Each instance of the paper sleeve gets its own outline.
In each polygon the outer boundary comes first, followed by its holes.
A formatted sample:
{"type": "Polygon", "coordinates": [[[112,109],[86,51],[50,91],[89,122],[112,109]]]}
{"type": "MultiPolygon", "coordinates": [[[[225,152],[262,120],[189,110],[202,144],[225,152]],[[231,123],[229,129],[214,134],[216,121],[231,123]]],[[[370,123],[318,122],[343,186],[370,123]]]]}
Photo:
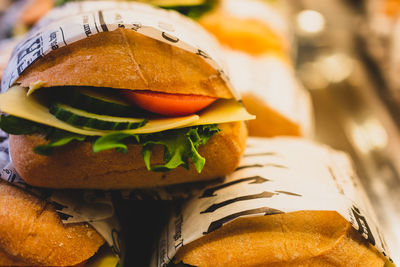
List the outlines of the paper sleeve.
{"type": "Polygon", "coordinates": [[[202,28],[193,21],[174,11],[160,9],[144,4],[138,3],[95,1],[71,2],[50,12],[28,33],[28,37],[23,40],[16,48],[4,73],[2,81],[2,93],[13,85],[22,72],[38,59],[57,49],[101,32],[113,31],[119,28],[124,28],[133,30],[148,37],[167,43],[198,55],[216,69],[231,90],[233,95],[238,98],[239,96],[230,84],[228,76],[219,50],[218,43],[202,28]]]}
{"type": "Polygon", "coordinates": [[[205,188],[202,192],[183,205],[182,209],[172,216],[169,223],[160,239],[152,260],[152,266],[165,266],[172,259],[179,248],[207,234],[240,217],[260,216],[304,210],[325,210],[336,211],[345,219],[366,239],[379,251],[390,259],[389,252],[383,237],[375,221],[375,216],[371,211],[348,157],[343,153],[305,140],[288,138],[262,139],[250,138],[243,160],[237,170],[222,183],[205,188]]]}

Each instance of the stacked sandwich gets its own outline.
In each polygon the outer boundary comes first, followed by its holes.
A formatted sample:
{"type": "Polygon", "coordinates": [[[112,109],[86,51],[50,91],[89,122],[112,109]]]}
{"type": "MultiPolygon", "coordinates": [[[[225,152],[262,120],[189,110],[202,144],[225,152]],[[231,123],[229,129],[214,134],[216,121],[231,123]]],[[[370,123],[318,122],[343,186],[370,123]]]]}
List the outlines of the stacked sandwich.
{"type": "MultiPolygon", "coordinates": [[[[224,8],[232,6],[247,7],[263,12],[264,2],[227,0],[223,1],[193,1],[192,7],[169,6],[198,19],[207,29],[218,29],[215,33],[224,44],[236,50],[221,53],[217,42],[199,25],[173,11],[158,9],[142,3],[87,2],[67,4],[47,14],[17,47],[4,73],[0,98],[0,128],[10,134],[9,148],[12,161],[0,176],[8,182],[2,182],[0,229],[0,265],[23,266],[73,266],[77,264],[88,266],[115,266],[118,253],[122,260],[124,248],[119,240],[122,234],[114,215],[107,191],[76,191],[80,189],[134,189],[133,193],[154,188],[204,181],[214,182],[178,205],[154,252],[151,266],[381,266],[390,264],[389,254],[365,202],[350,164],[344,155],[300,138],[250,139],[246,148],[247,130],[244,121],[255,119],[243,106],[235,87],[253,92],[261,103],[261,121],[255,126],[250,125],[253,133],[265,136],[286,135],[305,135],[308,126],[295,116],[303,116],[311,122],[307,96],[295,85],[290,92],[272,100],[269,96],[277,93],[277,87],[270,88],[262,70],[289,69],[281,72],[292,74],[287,62],[288,44],[257,17],[226,15],[224,8]],[[238,21],[251,25],[249,33],[239,26],[238,21]],[[238,63],[250,73],[234,72],[238,63]],[[250,49],[243,42],[249,41],[256,46],[250,49]],[[257,84],[245,85],[254,80],[262,80],[257,84]],[[225,69],[225,59],[230,67],[225,69]],[[220,17],[229,19],[227,24],[220,17]]],[[[250,102],[250,108],[259,104],[250,102]]],[[[140,214],[134,220],[143,220],[140,214]]]]}
{"type": "Polygon", "coordinates": [[[292,39],[284,5],[278,1],[272,4],[261,0],[221,0],[212,11],[200,17],[199,22],[208,30],[213,33],[225,48],[226,57],[233,84],[241,93],[245,107],[258,118],[249,122],[249,134],[253,136],[269,137],[281,135],[300,136],[311,136],[313,125],[310,97],[298,82],[294,74],[293,66],[289,55],[294,54],[291,47],[292,39]]]}
{"type": "Polygon", "coordinates": [[[374,215],[370,212],[368,203],[348,158],[342,153],[300,138],[279,137],[270,139],[249,138],[246,151],[239,168],[222,183],[209,186],[185,203],[172,214],[170,221],[161,237],[153,257],[151,266],[164,266],[172,259],[170,266],[336,266],[392,266],[386,245],[375,223],[374,215]]]}
{"type": "MultiPolygon", "coordinates": [[[[85,262],[94,255],[105,240],[118,252],[114,228],[107,228],[108,237],[100,234],[105,225],[101,207],[92,213],[89,208],[70,208],[88,221],[81,223],[61,218],[57,212],[64,203],[35,193],[38,188],[122,189],[147,187],[214,179],[228,174],[236,168],[244,151],[247,130],[243,121],[254,118],[243,107],[231,86],[219,58],[218,45],[201,27],[173,11],[167,11],[136,3],[97,2],[93,3],[74,3],[62,7],[64,11],[76,14],[56,21],[49,12],[52,22],[37,28],[17,47],[4,73],[0,98],[1,129],[10,134],[9,143],[12,162],[5,170],[2,176],[9,183],[1,182],[1,212],[0,265],[23,266],[71,266],[85,262]],[[26,183],[23,189],[14,187],[26,183]]],[[[74,193],[70,198],[77,199],[74,193]]]]}

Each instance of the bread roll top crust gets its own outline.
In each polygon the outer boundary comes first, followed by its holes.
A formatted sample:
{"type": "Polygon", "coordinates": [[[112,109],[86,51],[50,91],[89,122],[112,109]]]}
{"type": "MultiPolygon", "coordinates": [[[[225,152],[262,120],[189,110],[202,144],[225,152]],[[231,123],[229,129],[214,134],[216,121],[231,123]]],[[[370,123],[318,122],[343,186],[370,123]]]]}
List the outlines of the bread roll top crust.
{"type": "Polygon", "coordinates": [[[104,239],[89,225],[81,223],[64,225],[61,221],[53,206],[44,200],[39,199],[35,196],[5,182],[0,179],[0,266],[72,266],[80,263],[92,257],[104,243],[104,239]]]}
{"type": "Polygon", "coordinates": [[[197,55],[127,29],[119,29],[114,31],[99,33],[53,51],[27,68],[18,79],[16,83],[20,83],[24,87],[28,87],[33,83],[41,81],[42,87],[65,86],[83,86],[106,87],[137,90],[147,90],[177,94],[188,94],[203,95],[220,98],[232,98],[233,96],[220,74],[201,57],[197,55]]]}

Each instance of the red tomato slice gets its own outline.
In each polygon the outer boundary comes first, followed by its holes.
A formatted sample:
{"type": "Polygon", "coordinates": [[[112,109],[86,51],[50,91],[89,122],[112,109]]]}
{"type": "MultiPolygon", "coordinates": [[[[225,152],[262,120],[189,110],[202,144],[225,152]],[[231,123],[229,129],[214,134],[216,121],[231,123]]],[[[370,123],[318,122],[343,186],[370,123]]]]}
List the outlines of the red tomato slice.
{"type": "Polygon", "coordinates": [[[132,102],[136,105],[145,110],[150,111],[157,114],[168,116],[181,116],[193,114],[200,110],[201,110],[213,103],[217,98],[206,96],[197,95],[175,94],[164,93],[149,91],[143,91],[123,90],[123,93],[128,100],[132,102]]]}

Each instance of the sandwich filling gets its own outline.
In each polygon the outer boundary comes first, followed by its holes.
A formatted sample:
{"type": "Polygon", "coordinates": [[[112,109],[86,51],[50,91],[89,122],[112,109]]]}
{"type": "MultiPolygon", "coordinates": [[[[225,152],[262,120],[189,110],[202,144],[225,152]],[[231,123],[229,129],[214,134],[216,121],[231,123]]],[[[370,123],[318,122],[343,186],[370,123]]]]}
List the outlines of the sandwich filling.
{"type": "Polygon", "coordinates": [[[148,170],[157,171],[167,171],[182,166],[188,169],[190,160],[200,174],[205,164],[205,158],[198,153],[199,146],[206,144],[211,137],[219,132],[218,124],[229,122],[253,119],[255,117],[248,113],[239,102],[233,99],[217,99],[205,96],[184,95],[182,101],[178,99],[179,95],[107,88],[81,87],[67,86],[44,88],[33,90],[19,86],[14,86],[5,93],[0,95],[0,108],[4,113],[0,120],[0,128],[9,134],[20,135],[36,134],[43,135],[49,142],[45,145],[35,147],[34,152],[43,155],[51,155],[55,148],[63,146],[73,142],[91,142],[94,153],[109,149],[113,149],[126,154],[129,144],[142,144],[142,153],[145,164],[148,170]],[[152,151],[154,145],[162,145],[164,149],[164,162],[160,165],[151,166],[150,162],[152,151]]]}

